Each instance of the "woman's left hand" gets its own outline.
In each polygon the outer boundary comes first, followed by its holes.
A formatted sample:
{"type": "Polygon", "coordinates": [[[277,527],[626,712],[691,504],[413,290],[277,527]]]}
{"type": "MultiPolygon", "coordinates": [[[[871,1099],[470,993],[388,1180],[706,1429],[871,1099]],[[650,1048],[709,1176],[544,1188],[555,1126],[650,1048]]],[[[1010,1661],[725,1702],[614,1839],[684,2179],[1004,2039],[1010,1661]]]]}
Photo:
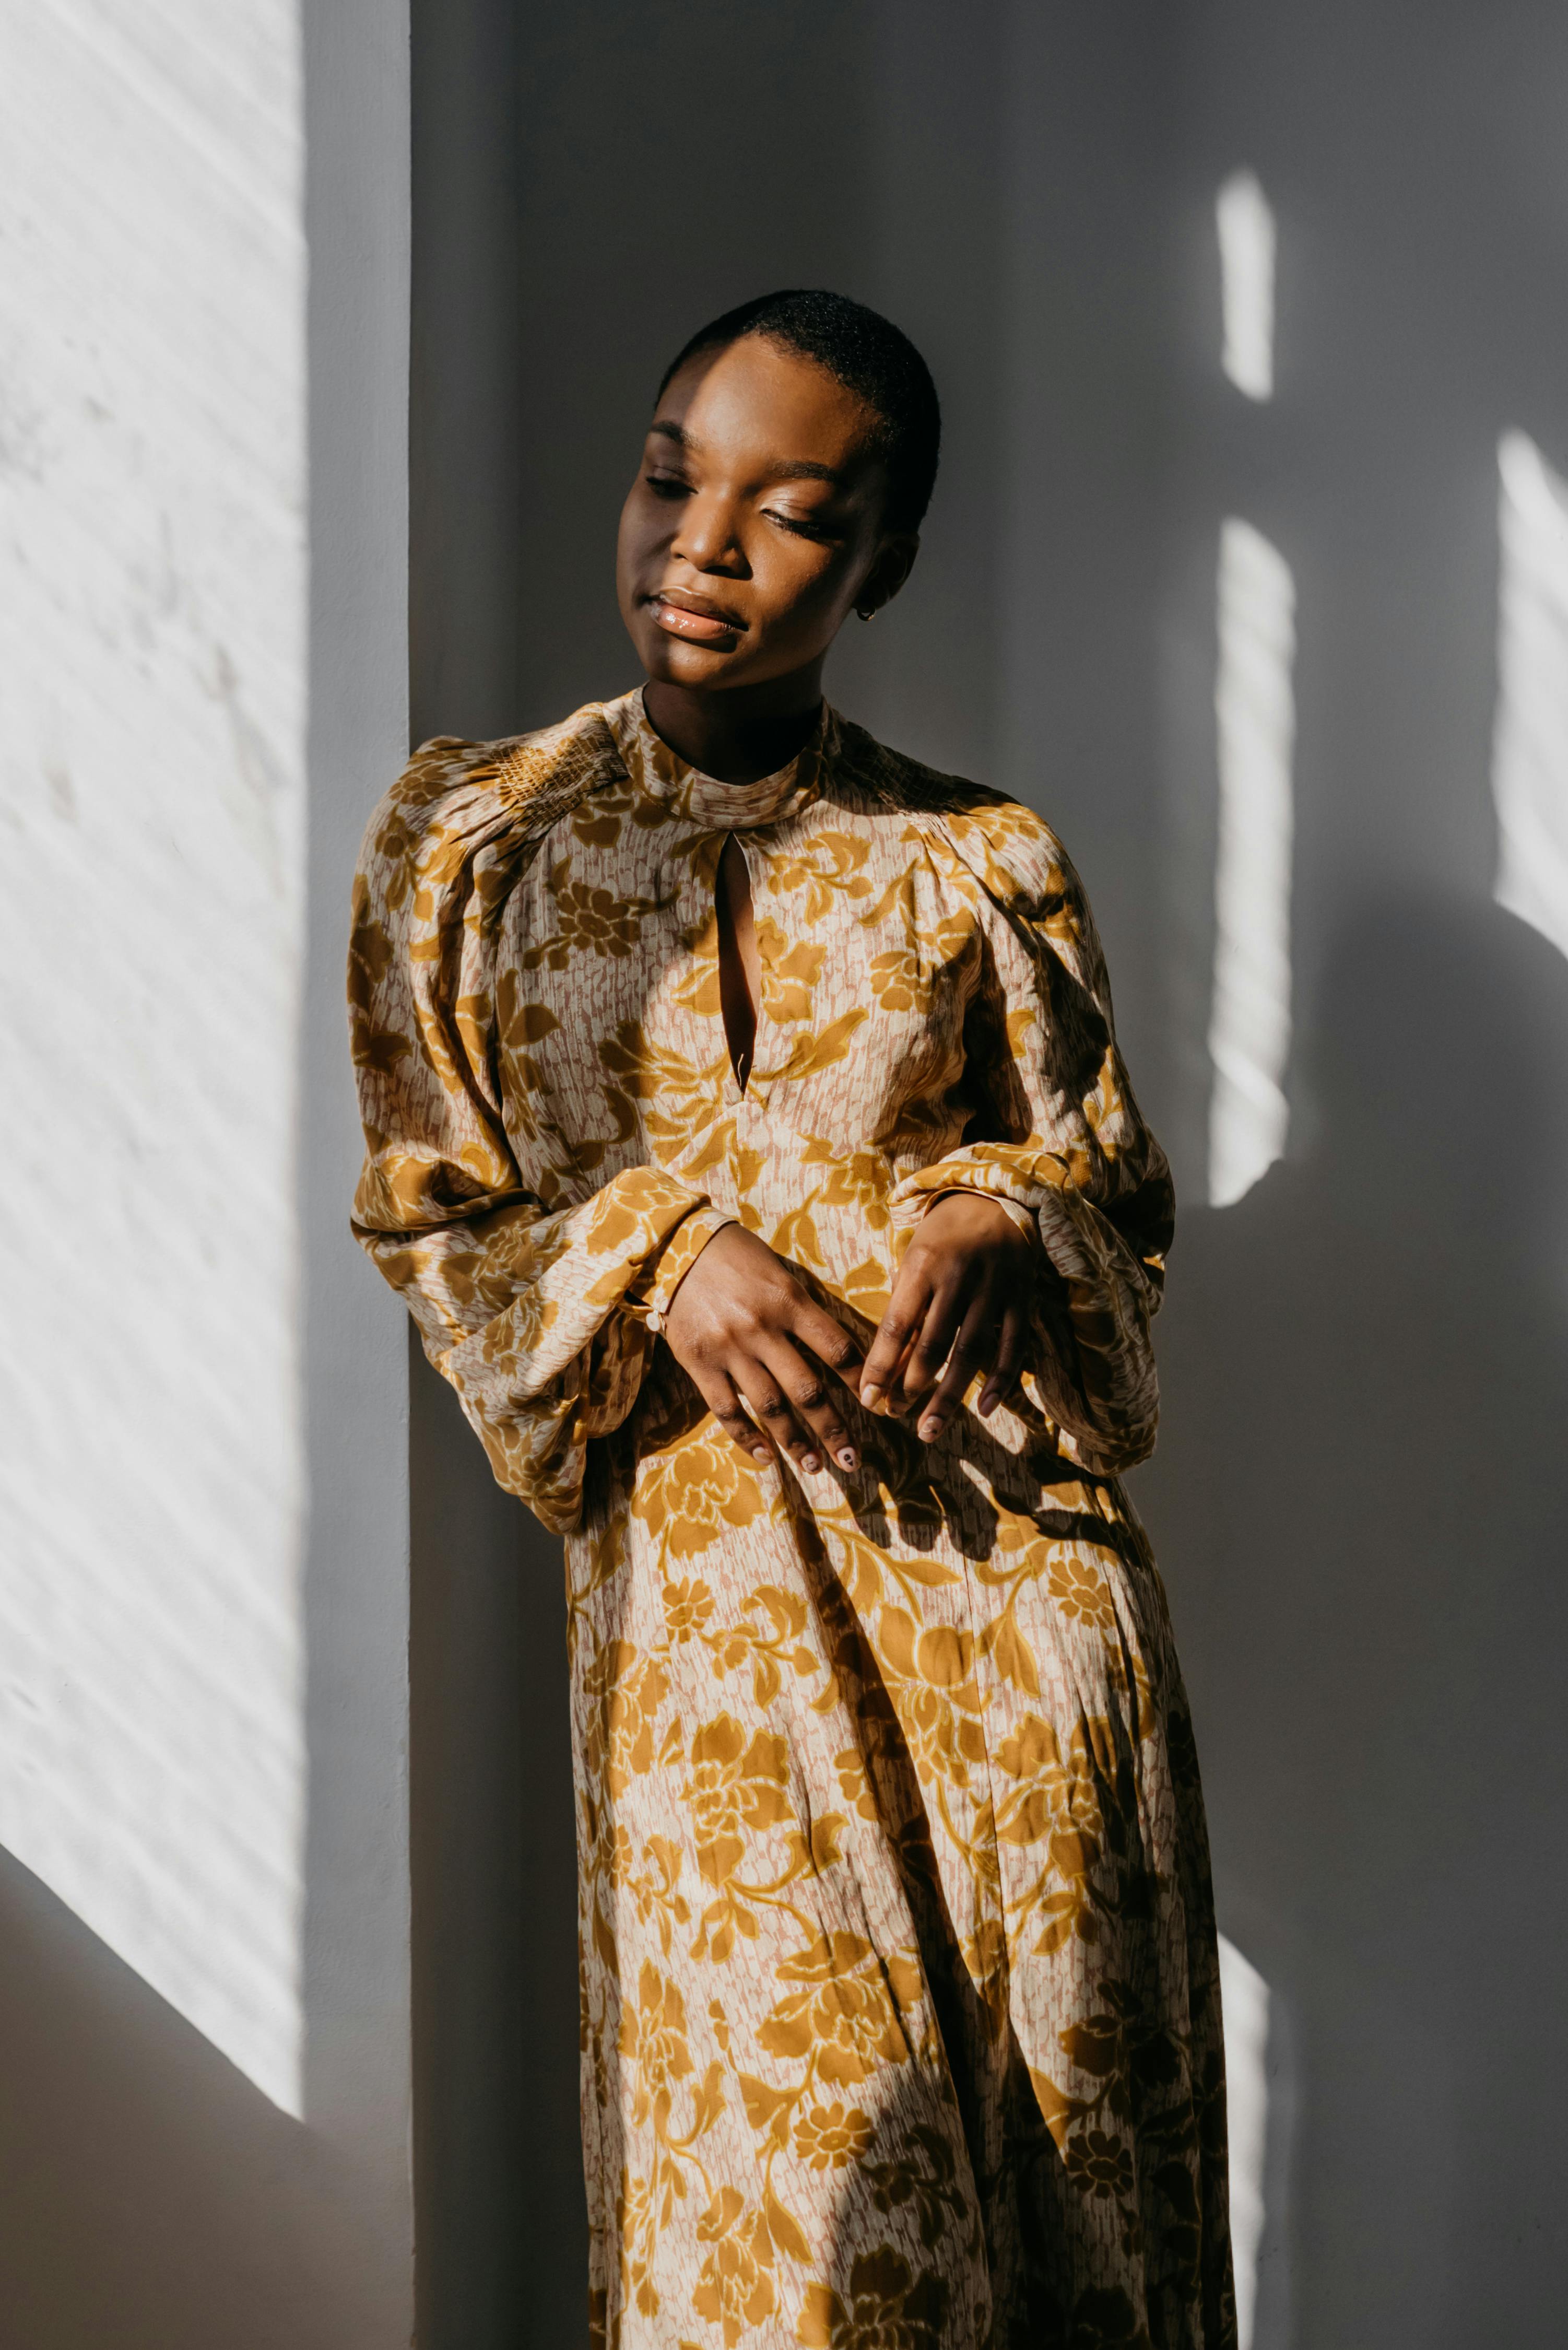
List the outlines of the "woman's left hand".
{"type": "Polygon", "coordinates": [[[928,1443],[941,1434],[976,1374],[987,1374],[977,1409],[985,1417],[1010,1393],[1022,1367],[1039,1251],[1003,1209],[980,1194],[957,1191],[940,1196],[928,1211],[909,1241],[890,1301],[865,1363],[859,1398],[866,1409],[907,1412],[921,1407],[917,1433],[928,1443]]]}

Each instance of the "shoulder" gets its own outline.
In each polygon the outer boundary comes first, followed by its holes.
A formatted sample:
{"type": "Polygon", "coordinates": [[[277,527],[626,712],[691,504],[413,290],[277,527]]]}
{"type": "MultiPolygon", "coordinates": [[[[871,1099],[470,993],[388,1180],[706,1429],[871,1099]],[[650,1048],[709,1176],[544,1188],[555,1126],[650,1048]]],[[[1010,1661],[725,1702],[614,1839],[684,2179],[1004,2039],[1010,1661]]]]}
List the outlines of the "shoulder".
{"type": "Polygon", "coordinates": [[[520,847],[537,840],[586,794],[618,778],[622,771],[613,735],[599,703],[589,703],[557,724],[528,733],[485,742],[449,735],[431,738],[417,749],[369,818],[360,858],[361,873],[373,876],[378,868],[420,868],[504,841],[520,847]]]}
{"type": "Polygon", "coordinates": [[[942,841],[1000,905],[1027,919],[1041,920],[1067,902],[1082,901],[1082,886],[1056,833],[1036,811],[998,791],[961,776],[941,773],[877,742],[863,729],[839,720],[840,762],[846,782],[873,806],[912,819],[917,828],[942,841]]]}
{"type": "Polygon", "coordinates": [[[520,870],[520,861],[579,800],[624,774],[601,702],[589,702],[556,725],[488,743],[472,743],[462,735],[434,735],[419,749],[371,815],[359,852],[359,890],[395,905],[410,894],[449,886],[474,864],[520,870]]]}

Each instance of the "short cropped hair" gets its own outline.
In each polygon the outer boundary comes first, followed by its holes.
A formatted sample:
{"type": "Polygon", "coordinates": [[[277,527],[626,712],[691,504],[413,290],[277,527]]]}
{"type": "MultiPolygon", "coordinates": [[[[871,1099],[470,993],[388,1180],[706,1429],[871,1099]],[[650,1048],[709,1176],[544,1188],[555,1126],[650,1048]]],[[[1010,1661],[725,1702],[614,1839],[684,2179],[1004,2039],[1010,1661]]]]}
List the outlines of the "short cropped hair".
{"type": "Polygon", "coordinates": [[[924,359],[909,339],[880,314],[839,294],[821,289],[785,289],[753,299],[720,316],[690,338],[666,370],[658,389],[660,399],[672,378],[695,355],[726,347],[748,335],[759,336],[809,359],[868,405],[881,422],[876,444],[889,476],[886,524],[892,531],[917,531],[929,505],[940,458],[940,411],[934,382],[924,359]]]}

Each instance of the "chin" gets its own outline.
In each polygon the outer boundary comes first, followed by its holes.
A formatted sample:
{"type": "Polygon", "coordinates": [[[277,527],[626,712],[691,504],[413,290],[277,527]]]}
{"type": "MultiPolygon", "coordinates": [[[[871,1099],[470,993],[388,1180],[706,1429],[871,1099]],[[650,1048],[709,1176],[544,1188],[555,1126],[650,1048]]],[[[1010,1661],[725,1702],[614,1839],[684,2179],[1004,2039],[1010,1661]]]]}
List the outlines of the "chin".
{"type": "Polygon", "coordinates": [[[674,639],[655,627],[638,634],[638,647],[648,679],[691,690],[706,690],[729,683],[733,657],[674,639]]]}

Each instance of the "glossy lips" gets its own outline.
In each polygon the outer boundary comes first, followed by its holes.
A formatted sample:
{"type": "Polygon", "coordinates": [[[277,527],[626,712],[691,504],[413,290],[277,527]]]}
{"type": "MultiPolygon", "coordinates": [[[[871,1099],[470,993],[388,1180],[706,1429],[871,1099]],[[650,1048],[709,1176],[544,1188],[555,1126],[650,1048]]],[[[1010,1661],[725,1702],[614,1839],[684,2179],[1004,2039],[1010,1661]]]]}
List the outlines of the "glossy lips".
{"type": "Polygon", "coordinates": [[[746,624],[701,596],[679,590],[658,591],[646,600],[656,624],[671,634],[695,643],[718,644],[732,642],[744,633],[746,624]]]}

